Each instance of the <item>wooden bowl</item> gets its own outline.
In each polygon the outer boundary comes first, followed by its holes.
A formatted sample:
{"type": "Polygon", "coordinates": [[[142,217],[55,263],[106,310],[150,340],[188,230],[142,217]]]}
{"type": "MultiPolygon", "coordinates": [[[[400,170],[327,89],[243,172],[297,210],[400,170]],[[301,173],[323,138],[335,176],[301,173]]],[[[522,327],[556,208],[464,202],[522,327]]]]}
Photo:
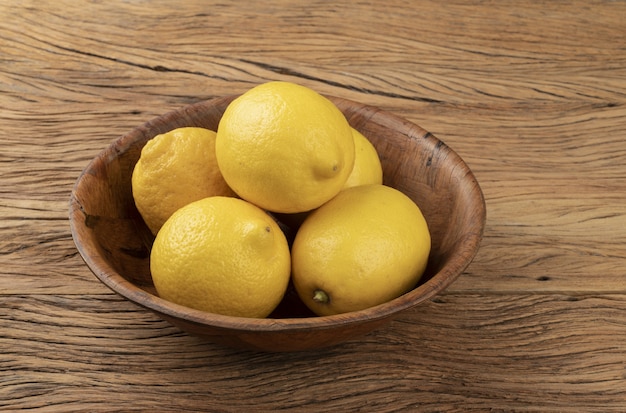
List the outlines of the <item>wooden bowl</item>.
{"type": "Polygon", "coordinates": [[[370,139],[379,152],[384,174],[384,183],[400,190],[413,199],[421,208],[428,223],[432,239],[432,248],[427,269],[419,283],[413,290],[394,300],[365,310],[333,316],[318,317],[307,311],[293,290],[289,290],[280,306],[268,319],[255,319],[224,316],[191,309],[158,298],[149,272],[149,254],[153,238],[135,207],[131,190],[131,173],[145,143],[154,136],[182,126],[197,126],[215,130],[224,110],[235,96],[230,96],[197,103],[166,114],[152,120],[124,135],[99,154],[80,175],[71,194],[70,213],[71,230],[77,248],[87,265],[100,281],[125,298],[152,311],[187,332],[232,347],[275,352],[306,350],[333,345],[366,333],[438,294],[451,284],[468,266],[478,250],[486,218],[484,198],[478,183],[469,168],[456,153],[430,133],[412,123],[377,108],[334,97],[329,97],[344,113],[350,124],[370,139]]]}

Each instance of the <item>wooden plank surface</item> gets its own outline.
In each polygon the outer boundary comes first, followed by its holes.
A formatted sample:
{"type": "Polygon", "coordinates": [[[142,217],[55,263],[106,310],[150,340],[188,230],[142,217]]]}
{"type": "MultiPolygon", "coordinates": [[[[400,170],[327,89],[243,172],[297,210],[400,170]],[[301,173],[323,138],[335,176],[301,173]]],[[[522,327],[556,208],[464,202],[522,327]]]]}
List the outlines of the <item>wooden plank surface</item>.
{"type": "Polygon", "coordinates": [[[614,339],[625,334],[626,302],[622,294],[575,298],[558,295],[447,295],[363,338],[325,351],[273,355],[226,350],[187,336],[128,303],[109,295],[43,295],[3,297],[3,311],[8,312],[13,329],[7,330],[0,343],[13,350],[0,354],[0,361],[7,375],[2,384],[5,395],[20,395],[3,401],[3,409],[40,407],[44,410],[81,411],[131,411],[168,409],[172,411],[259,410],[337,411],[342,410],[391,411],[417,411],[520,410],[562,411],[575,406],[576,411],[621,411],[625,370],[624,364],[609,361],[623,358],[623,348],[614,339]],[[10,346],[28,335],[28,347],[10,346]],[[464,317],[449,316],[460,311],[464,317]]]}
{"type": "Polygon", "coordinates": [[[0,295],[0,411],[277,411],[571,411],[626,412],[626,45],[626,3],[618,1],[526,2],[452,1],[322,2],[269,1],[254,3],[191,1],[3,1],[0,5],[0,295]],[[296,81],[319,91],[377,106],[416,122],[443,140],[468,162],[482,186],[487,203],[488,221],[481,250],[468,270],[443,295],[365,337],[325,351],[277,355],[240,352],[201,342],[116,296],[96,281],[75,250],[67,222],[69,193],[79,173],[96,154],[123,133],[157,115],[203,99],[242,92],[256,84],[273,79],[296,81]]]}

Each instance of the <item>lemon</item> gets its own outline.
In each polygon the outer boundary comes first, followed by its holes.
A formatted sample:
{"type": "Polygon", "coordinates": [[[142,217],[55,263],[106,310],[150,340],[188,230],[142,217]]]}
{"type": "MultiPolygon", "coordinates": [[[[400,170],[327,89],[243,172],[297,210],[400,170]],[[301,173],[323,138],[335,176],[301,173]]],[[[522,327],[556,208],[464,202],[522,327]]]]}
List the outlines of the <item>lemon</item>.
{"type": "Polygon", "coordinates": [[[190,203],[175,212],[166,222],[156,236],[150,256],[150,268],[154,284],[159,296],[169,301],[195,309],[224,315],[259,318],[268,316],[281,300],[286,290],[290,276],[290,253],[285,237],[274,220],[261,209],[239,198],[215,196],[190,203]]]}
{"type": "Polygon", "coordinates": [[[276,82],[263,83],[251,89],[231,102],[226,109],[217,127],[216,154],[219,167],[227,183],[240,197],[269,211],[287,213],[303,212],[316,208],[336,195],[342,188],[352,170],[354,161],[354,141],[350,126],[343,114],[331,101],[309,88],[289,82],[276,82]]]}
{"type": "Polygon", "coordinates": [[[165,221],[179,208],[191,202],[210,196],[235,196],[221,175],[215,157],[215,132],[207,129],[195,127],[183,127],[156,136],[146,143],[132,173],[132,191],[135,204],[145,222],[153,234],[157,233],[165,221]]]}
{"type": "Polygon", "coordinates": [[[371,142],[362,134],[357,130],[352,127],[352,134],[354,139],[355,149],[355,159],[353,168],[347,180],[344,185],[345,188],[362,185],[373,184],[383,184],[383,175],[382,166],[377,151],[371,142]]]}
{"type": "Polygon", "coordinates": [[[318,315],[330,315],[365,309],[392,300],[413,288],[425,270],[431,246],[431,240],[427,224],[418,206],[402,192],[384,185],[373,184],[347,188],[308,216],[296,234],[292,249],[292,276],[295,289],[305,305],[318,315]]]}

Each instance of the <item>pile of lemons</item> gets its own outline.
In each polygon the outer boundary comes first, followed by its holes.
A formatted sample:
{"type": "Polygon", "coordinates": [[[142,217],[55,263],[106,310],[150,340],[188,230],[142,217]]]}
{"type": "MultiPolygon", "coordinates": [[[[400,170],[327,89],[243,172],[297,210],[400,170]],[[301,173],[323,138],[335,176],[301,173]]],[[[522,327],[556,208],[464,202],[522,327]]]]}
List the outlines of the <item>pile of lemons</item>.
{"type": "Polygon", "coordinates": [[[195,127],[179,128],[157,136],[146,143],[132,174],[132,190],[137,209],[155,237],[150,256],[150,269],[155,287],[162,298],[191,308],[225,315],[245,317],[267,317],[280,303],[291,281],[303,303],[318,315],[331,315],[368,308],[396,298],[412,288],[425,270],[431,244],[427,224],[418,206],[402,192],[383,184],[383,174],[378,154],[368,139],[349,125],[344,115],[331,101],[309,88],[289,82],[276,81],[258,85],[232,101],[225,110],[216,131],[195,127]],[[276,217],[296,225],[294,238],[289,243],[276,217]]]}

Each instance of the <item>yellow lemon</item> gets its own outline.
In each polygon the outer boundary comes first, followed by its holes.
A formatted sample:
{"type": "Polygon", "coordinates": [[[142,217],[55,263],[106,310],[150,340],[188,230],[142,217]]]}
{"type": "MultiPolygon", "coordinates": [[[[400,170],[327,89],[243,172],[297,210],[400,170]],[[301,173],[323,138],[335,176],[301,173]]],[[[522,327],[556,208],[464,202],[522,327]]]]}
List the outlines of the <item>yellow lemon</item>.
{"type": "Polygon", "coordinates": [[[354,159],[354,141],[350,126],[342,113],[331,101],[309,88],[288,82],[270,82],[254,87],[230,103],[223,115],[217,128],[216,154],[218,165],[227,183],[240,197],[269,211],[291,213],[306,211],[316,208],[333,197],[341,190],[353,167],[354,159]]]}
{"type": "Polygon", "coordinates": [[[176,211],[166,222],[155,238],[150,258],[150,268],[154,284],[159,295],[166,300],[195,309],[226,315],[259,318],[268,316],[281,300],[287,288],[290,276],[290,253],[285,237],[274,220],[261,209],[239,198],[215,196],[193,202],[176,211]]]}
{"type": "Polygon", "coordinates": [[[360,132],[353,128],[352,130],[355,146],[355,159],[352,171],[344,185],[345,188],[362,185],[373,184],[383,184],[383,173],[381,163],[377,151],[371,142],[360,132]]]}
{"type": "Polygon", "coordinates": [[[215,157],[215,132],[207,129],[195,127],[183,127],[156,136],[146,143],[132,174],[132,193],[137,208],[152,233],[156,234],[167,219],[179,208],[191,202],[210,196],[235,196],[221,175],[215,157]]]}
{"type": "Polygon", "coordinates": [[[431,240],[427,224],[418,206],[402,192],[387,186],[375,184],[347,188],[331,200],[311,213],[305,220],[296,235],[292,248],[292,277],[295,288],[302,301],[317,315],[330,315],[365,309],[392,300],[414,287],[426,268],[431,245],[431,240]]]}

